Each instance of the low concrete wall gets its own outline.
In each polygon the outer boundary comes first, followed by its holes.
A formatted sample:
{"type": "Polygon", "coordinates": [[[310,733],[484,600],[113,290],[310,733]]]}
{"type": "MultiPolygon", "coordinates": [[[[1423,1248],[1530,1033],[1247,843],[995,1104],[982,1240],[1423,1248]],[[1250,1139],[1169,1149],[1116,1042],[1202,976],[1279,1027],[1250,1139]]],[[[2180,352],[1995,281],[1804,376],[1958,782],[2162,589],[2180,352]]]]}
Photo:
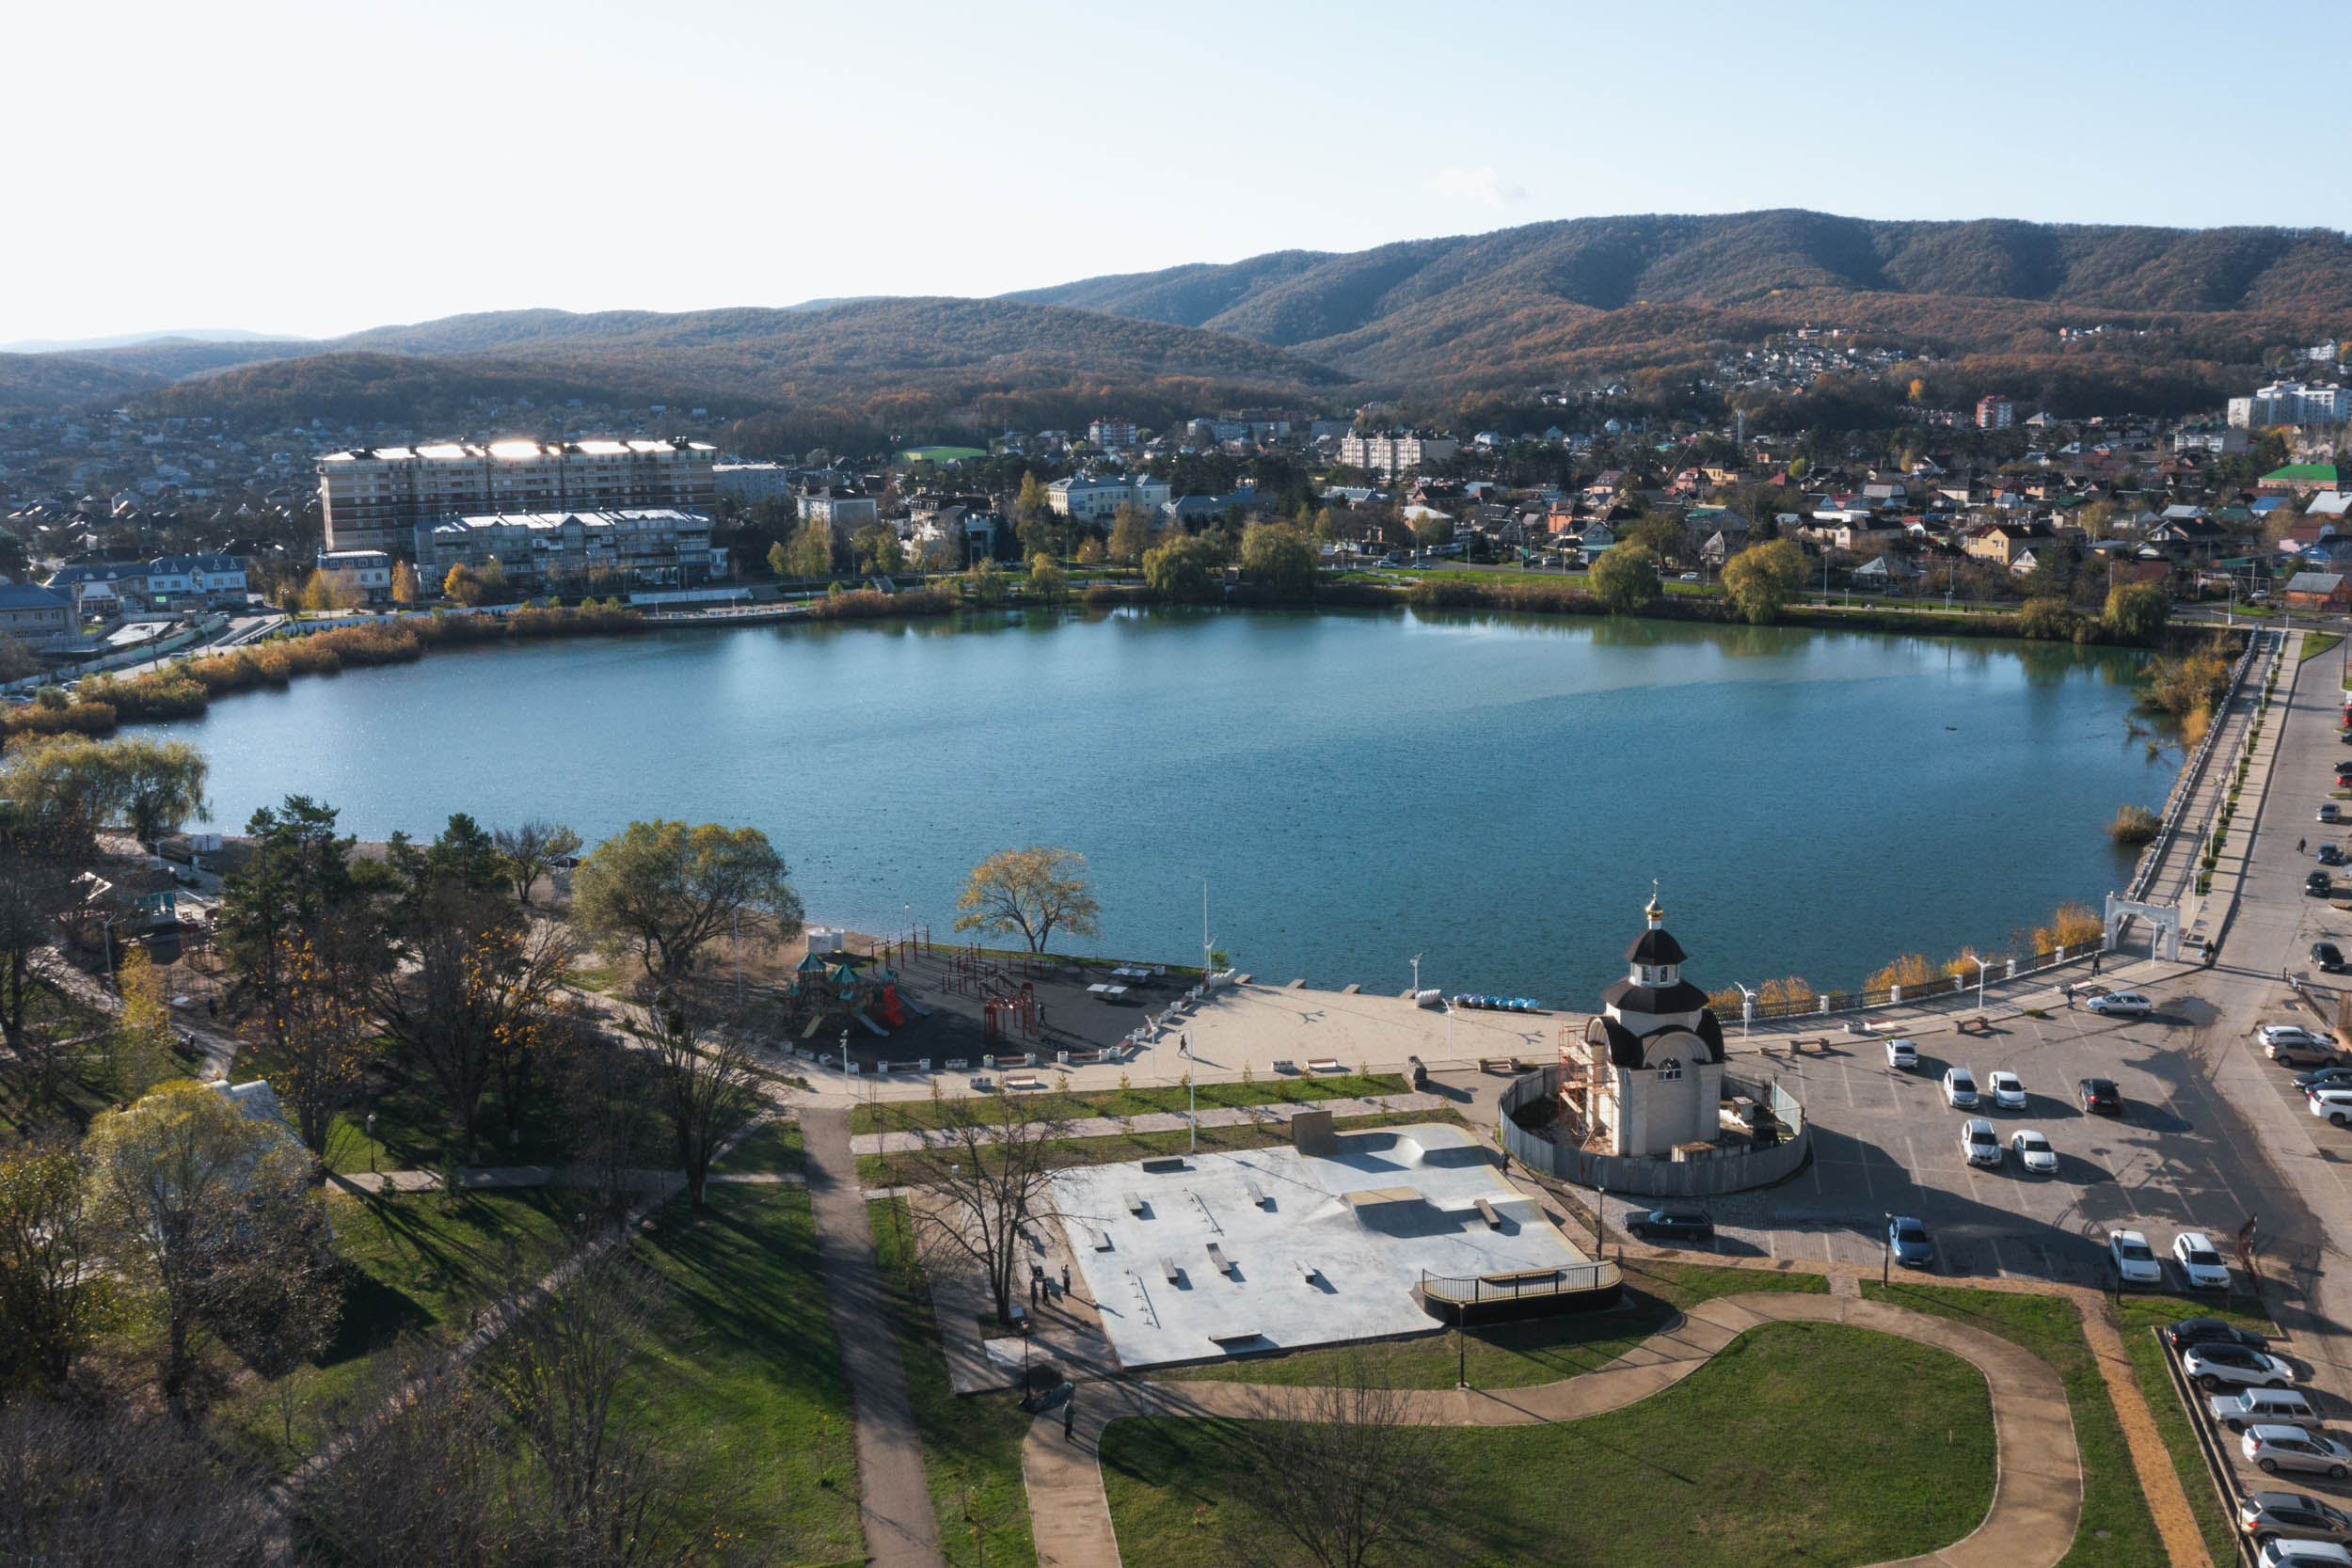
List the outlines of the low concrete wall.
{"type": "Polygon", "coordinates": [[[1808,1153],[1810,1133],[1799,1103],[1777,1085],[1725,1075],[1724,1087],[1767,1101],[1793,1134],[1769,1150],[1731,1153],[1682,1164],[1661,1158],[1605,1156],[1559,1147],[1551,1139],[1521,1130],[1511,1112],[1532,1101],[1558,1094],[1559,1068],[1548,1067],[1516,1079],[1501,1097],[1499,1122],[1502,1142],[1508,1154],[1530,1167],[1566,1181],[1627,1195],[1677,1198],[1693,1198],[1741,1191],[1779,1180],[1801,1167],[1808,1153]]]}

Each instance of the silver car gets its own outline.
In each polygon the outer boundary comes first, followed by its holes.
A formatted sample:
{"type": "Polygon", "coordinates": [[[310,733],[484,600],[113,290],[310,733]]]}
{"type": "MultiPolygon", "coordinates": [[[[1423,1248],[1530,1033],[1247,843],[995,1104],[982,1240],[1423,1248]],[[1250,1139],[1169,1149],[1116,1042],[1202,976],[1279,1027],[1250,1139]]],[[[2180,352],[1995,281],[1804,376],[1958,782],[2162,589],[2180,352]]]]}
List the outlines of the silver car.
{"type": "Polygon", "coordinates": [[[2012,1134],[2010,1144],[2025,1169],[2035,1174],[2054,1174],[2058,1168],[2058,1157],[2046,1137],[2037,1130],[2024,1129],[2012,1134]]]}
{"type": "Polygon", "coordinates": [[[2180,1354],[2184,1374],[2210,1393],[2225,1386],[2282,1388],[2293,1386],[2296,1379],[2291,1367],[2279,1357],[2240,1345],[2210,1342],[2188,1347],[2180,1354]]]}
{"type": "Polygon", "coordinates": [[[2249,1491],[2241,1497],[2238,1507],[2238,1521],[2241,1531],[2260,1545],[2275,1541],[2319,1541],[2342,1544],[2352,1540],[2352,1517],[2323,1500],[2309,1495],[2279,1491],[2249,1491]]]}
{"type": "Polygon", "coordinates": [[[2340,1480],[2352,1473],[2352,1450],[2337,1440],[2294,1425],[2261,1425],[2249,1427],[2241,1436],[2241,1449],[2245,1457],[2268,1475],[2289,1470],[2317,1473],[2340,1480]]]}

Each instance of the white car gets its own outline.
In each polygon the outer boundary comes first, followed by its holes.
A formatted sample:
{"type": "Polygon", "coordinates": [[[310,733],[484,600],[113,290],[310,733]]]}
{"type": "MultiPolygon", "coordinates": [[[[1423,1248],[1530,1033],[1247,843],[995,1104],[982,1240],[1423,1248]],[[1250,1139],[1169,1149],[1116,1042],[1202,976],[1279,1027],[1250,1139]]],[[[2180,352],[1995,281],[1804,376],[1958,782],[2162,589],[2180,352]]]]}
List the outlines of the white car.
{"type": "Polygon", "coordinates": [[[2003,1160],[2002,1147],[1991,1122],[1983,1117],[1971,1117],[1963,1124],[1960,1136],[1961,1148],[1964,1159],[1970,1165],[1999,1166],[2003,1160]]]}
{"type": "Polygon", "coordinates": [[[1989,1075],[1988,1083],[1995,1106],[2005,1110],[2025,1110],[2027,1105],[2026,1092],[2021,1078],[2015,1073],[2004,1070],[1997,1070],[1989,1075]]]}
{"type": "Polygon", "coordinates": [[[2236,1344],[2207,1342],[2187,1347],[2181,1354],[2183,1373],[2210,1393],[2225,1386],[2241,1387],[2291,1388],[2296,1379],[2291,1367],[2278,1356],[2236,1344]]]}
{"type": "Polygon", "coordinates": [[[2153,1010],[2153,1004],[2145,995],[2133,991],[2108,991],[2090,999],[2086,1005],[2090,1010],[2102,1016],[2143,1018],[2153,1010]]]}
{"type": "Polygon", "coordinates": [[[2161,1265],[2142,1232],[2135,1230],[2118,1230],[2108,1234],[2108,1246],[2112,1259],[2123,1283],[2136,1285],[2161,1284],[2164,1279],[2161,1265]]]}
{"type": "Polygon", "coordinates": [[[1897,1038],[1886,1041],[1885,1049],[1888,1068],[1907,1069],[1916,1067],[1918,1058],[1915,1042],[1907,1038],[1897,1038]]]}
{"type": "Polygon", "coordinates": [[[2328,1087],[2316,1086],[2307,1091],[2308,1106],[2312,1117],[2326,1118],[2338,1127],[2352,1125],[2352,1085],[2328,1087]]]}
{"type": "Polygon", "coordinates": [[[2338,804],[2333,801],[2320,803],[2316,811],[2316,820],[2321,823],[2329,824],[2337,823],[2342,816],[2338,804]]]}
{"type": "Polygon", "coordinates": [[[2352,1563],[2352,1552],[2341,1544],[2328,1541],[2276,1538],[2260,1546],[2255,1560],[2258,1568],[2342,1568],[2352,1563]]]}
{"type": "Polygon", "coordinates": [[[2031,1174],[2054,1174],[2058,1169],[2058,1157],[2045,1136],[2037,1131],[2028,1129],[2016,1132],[2011,1138],[2011,1148],[2017,1154],[2024,1168],[2031,1174]]]}
{"type": "Polygon", "coordinates": [[[1955,1067],[1947,1069],[1943,1081],[1944,1093],[1949,1106],[1958,1109],[1975,1109],[1979,1101],[1979,1094],[1974,1078],[1968,1069],[1955,1067]]]}
{"type": "Polygon", "coordinates": [[[2177,1234],[2172,1249],[2175,1261],[2189,1286],[2201,1289],[2227,1289],[2231,1283],[2230,1269],[2206,1233],[2190,1231],[2177,1234]]]}
{"type": "Polygon", "coordinates": [[[2333,1050],[2335,1041],[2299,1025],[2288,1024],[2265,1024],[2257,1027],[2256,1037],[2265,1049],[2284,1045],[2333,1050]]]}

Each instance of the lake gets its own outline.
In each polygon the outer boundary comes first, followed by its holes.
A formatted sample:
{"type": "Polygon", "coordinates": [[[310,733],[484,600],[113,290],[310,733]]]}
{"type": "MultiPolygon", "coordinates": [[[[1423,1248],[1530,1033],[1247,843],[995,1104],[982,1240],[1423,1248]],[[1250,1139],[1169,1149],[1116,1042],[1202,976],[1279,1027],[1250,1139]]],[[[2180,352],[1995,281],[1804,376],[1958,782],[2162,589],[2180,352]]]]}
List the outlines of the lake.
{"type": "Polygon", "coordinates": [[[2102,832],[2119,803],[2162,804],[2180,760],[2129,733],[2140,653],[2058,645],[1487,614],[1136,610],[1093,618],[1021,612],[938,621],[697,630],[458,651],[218,701],[203,720],[168,727],[211,756],[214,826],[236,832],[256,807],[302,792],[339,807],[347,832],[429,836],[453,811],[496,825],[543,816],[596,838],[643,816],[760,826],[783,850],[813,920],[882,932],[925,920],[946,939],[966,870],[997,847],[1055,843],[1086,854],[1103,908],[1101,938],[1074,949],[1197,962],[1207,878],[1210,935],[1261,979],[1401,991],[1420,953],[1422,984],[1589,1007],[1638,928],[1653,879],[1703,986],[1801,974],[1821,987],[1851,984],[1899,953],[2000,943],[2067,898],[2096,904],[2130,869],[2102,832]]]}

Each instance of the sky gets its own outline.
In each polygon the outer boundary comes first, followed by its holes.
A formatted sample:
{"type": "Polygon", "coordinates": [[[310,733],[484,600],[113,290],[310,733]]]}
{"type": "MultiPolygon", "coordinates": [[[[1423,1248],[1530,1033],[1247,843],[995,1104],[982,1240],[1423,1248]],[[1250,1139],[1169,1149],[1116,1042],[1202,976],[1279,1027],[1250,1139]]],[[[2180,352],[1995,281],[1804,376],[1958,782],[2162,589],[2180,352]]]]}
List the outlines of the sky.
{"type": "Polygon", "coordinates": [[[2232,25],[2206,5],[2148,4],[1615,3],[1081,6],[1015,0],[789,4],[707,0],[678,8],[576,0],[340,0],[15,7],[0,133],[16,149],[0,197],[13,236],[0,287],[0,343],[193,327],[321,336],[463,312],[523,308],[685,309],[879,293],[984,293],[1289,248],[1334,250],[1580,215],[1795,206],[1867,217],[2352,227],[2352,179],[2339,157],[2263,150],[2264,96],[2280,63],[2272,29],[2232,25]]]}

